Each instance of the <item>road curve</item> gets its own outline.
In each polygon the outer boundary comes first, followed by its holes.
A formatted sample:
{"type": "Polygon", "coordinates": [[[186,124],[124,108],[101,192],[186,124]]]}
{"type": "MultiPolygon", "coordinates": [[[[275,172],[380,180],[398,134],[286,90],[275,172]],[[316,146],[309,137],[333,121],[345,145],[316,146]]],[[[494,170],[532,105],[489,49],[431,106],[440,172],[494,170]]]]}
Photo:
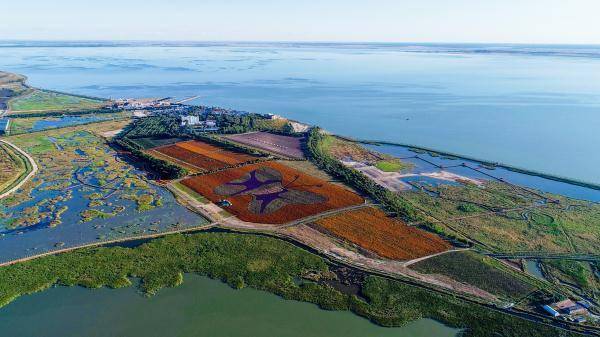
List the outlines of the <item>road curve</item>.
{"type": "Polygon", "coordinates": [[[0,200],[8,196],[16,191],[20,188],[36,174],[38,170],[38,167],[33,158],[27,153],[18,147],[11,143],[7,141],[0,139],[0,143],[1,142],[13,148],[27,159],[32,167],[32,169],[30,173],[16,185],[8,191],[0,195],[0,200]]]}

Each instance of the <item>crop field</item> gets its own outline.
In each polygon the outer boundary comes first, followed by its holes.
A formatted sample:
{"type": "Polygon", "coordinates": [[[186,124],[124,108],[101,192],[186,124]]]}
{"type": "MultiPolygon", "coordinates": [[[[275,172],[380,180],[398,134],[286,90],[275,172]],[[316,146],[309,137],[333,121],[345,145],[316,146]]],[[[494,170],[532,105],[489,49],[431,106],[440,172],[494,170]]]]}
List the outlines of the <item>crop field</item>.
{"type": "Polygon", "coordinates": [[[411,265],[410,268],[426,274],[438,274],[446,276],[461,282],[475,286],[492,294],[507,298],[516,299],[526,295],[536,289],[531,280],[510,270],[499,262],[491,258],[472,252],[452,252],[427,259],[411,265]]]}
{"type": "Polygon", "coordinates": [[[0,194],[16,185],[21,179],[18,178],[25,176],[27,169],[26,159],[7,144],[0,143],[0,194]]]}
{"type": "Polygon", "coordinates": [[[174,144],[183,141],[179,138],[170,138],[150,137],[146,137],[142,138],[136,138],[131,140],[146,150],[157,147],[165,146],[174,144]]]}
{"type": "Polygon", "coordinates": [[[233,165],[237,165],[257,159],[251,155],[237,153],[219,148],[208,144],[197,141],[186,141],[150,149],[151,154],[160,153],[159,157],[181,166],[194,172],[208,171],[221,169],[233,165]]]}
{"type": "Polygon", "coordinates": [[[226,138],[244,145],[260,149],[286,157],[301,159],[305,157],[302,148],[302,138],[274,134],[266,132],[253,132],[243,134],[229,135],[224,138],[226,138]]]}
{"type": "Polygon", "coordinates": [[[408,260],[445,251],[451,248],[450,244],[435,235],[413,227],[408,226],[403,222],[390,218],[382,211],[375,208],[369,207],[337,214],[314,222],[317,229],[357,245],[361,248],[385,258],[399,260],[408,260]]]}
{"type": "Polygon", "coordinates": [[[233,204],[225,209],[244,221],[258,223],[281,224],[296,220],[330,210],[360,204],[364,201],[362,197],[342,187],[328,183],[320,179],[310,176],[284,165],[273,162],[266,162],[258,164],[252,164],[215,173],[187,178],[182,183],[215,203],[225,199],[233,204]]]}
{"type": "Polygon", "coordinates": [[[13,113],[20,113],[46,111],[68,110],[75,109],[95,109],[101,107],[104,103],[103,101],[52,92],[40,90],[37,90],[31,93],[15,99],[10,102],[10,105],[13,113]]]}

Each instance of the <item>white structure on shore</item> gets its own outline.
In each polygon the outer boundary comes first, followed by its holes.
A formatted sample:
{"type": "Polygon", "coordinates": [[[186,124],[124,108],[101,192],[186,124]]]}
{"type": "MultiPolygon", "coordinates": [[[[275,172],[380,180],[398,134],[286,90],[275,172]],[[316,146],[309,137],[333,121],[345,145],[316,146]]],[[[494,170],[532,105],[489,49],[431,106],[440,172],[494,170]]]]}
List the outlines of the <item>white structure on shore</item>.
{"type": "Polygon", "coordinates": [[[200,124],[200,120],[198,116],[188,115],[190,116],[181,116],[181,125],[184,126],[191,126],[198,125],[200,124]]]}

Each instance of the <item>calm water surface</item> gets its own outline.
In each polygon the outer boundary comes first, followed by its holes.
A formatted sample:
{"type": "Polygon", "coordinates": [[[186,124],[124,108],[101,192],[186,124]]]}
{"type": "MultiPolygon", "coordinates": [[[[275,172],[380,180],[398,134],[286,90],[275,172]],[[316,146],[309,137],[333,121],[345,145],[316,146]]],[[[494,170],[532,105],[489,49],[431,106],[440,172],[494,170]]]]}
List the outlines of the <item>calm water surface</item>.
{"type": "Polygon", "coordinates": [[[273,112],[299,120],[320,125],[334,132],[355,137],[408,143],[505,163],[529,169],[600,183],[599,127],[600,123],[600,46],[413,45],[401,44],[374,45],[298,44],[205,44],[174,45],[25,43],[0,43],[0,68],[27,75],[35,86],[105,97],[142,96],[202,96],[194,103],[221,106],[257,112],[273,112]]]}
{"type": "Polygon", "coordinates": [[[287,337],[329,337],[334,336],[359,337],[452,337],[457,335],[458,330],[449,328],[433,320],[423,319],[411,323],[401,328],[385,328],[377,326],[351,313],[324,311],[311,304],[284,300],[272,294],[251,289],[234,290],[221,282],[194,275],[187,275],[182,286],[161,291],[157,297],[145,298],[131,288],[112,290],[56,287],[44,292],[22,297],[0,310],[0,330],[3,336],[37,337],[41,336],[52,337],[86,336],[107,337],[111,336],[146,337],[180,336],[185,337],[201,336],[224,337],[270,336],[287,337]]]}

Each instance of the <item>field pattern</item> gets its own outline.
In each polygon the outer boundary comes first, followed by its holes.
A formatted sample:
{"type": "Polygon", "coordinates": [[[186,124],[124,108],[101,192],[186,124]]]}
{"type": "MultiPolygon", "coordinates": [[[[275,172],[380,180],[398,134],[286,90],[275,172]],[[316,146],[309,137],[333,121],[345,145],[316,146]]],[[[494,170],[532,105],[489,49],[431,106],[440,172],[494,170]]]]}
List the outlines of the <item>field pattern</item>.
{"type": "Polygon", "coordinates": [[[0,194],[7,190],[8,190],[20,180],[19,178],[25,174],[27,170],[26,159],[24,158],[10,146],[4,143],[0,143],[0,194]]]}
{"type": "Polygon", "coordinates": [[[34,92],[15,99],[10,102],[12,112],[17,113],[64,110],[79,109],[95,109],[101,107],[104,103],[103,101],[58,93],[40,90],[33,91],[34,92]]]}
{"type": "Polygon", "coordinates": [[[219,148],[208,144],[197,141],[187,141],[159,147],[150,150],[150,153],[160,158],[181,166],[193,172],[211,171],[221,169],[230,166],[244,163],[255,160],[257,158],[249,155],[237,153],[219,148]]]}
{"type": "Polygon", "coordinates": [[[410,267],[422,273],[429,274],[439,274],[447,276],[461,282],[473,285],[492,294],[515,299],[523,296],[536,289],[529,283],[524,281],[522,276],[517,277],[514,272],[510,272],[497,261],[491,258],[479,255],[473,252],[454,252],[430,258],[415,264],[410,267]]]}
{"type": "Polygon", "coordinates": [[[299,159],[305,158],[302,148],[302,138],[274,134],[266,132],[253,132],[249,133],[239,134],[226,136],[227,139],[252,147],[264,150],[287,157],[299,159]]]}
{"type": "Polygon", "coordinates": [[[390,218],[381,210],[370,207],[342,213],[316,221],[315,226],[320,230],[353,243],[360,247],[381,257],[399,260],[408,260],[445,251],[451,248],[450,244],[433,234],[408,226],[404,223],[390,218]]]}
{"type": "Polygon", "coordinates": [[[284,165],[272,162],[259,163],[205,175],[193,177],[183,180],[183,184],[196,191],[215,203],[225,199],[232,204],[225,209],[244,221],[259,223],[281,224],[296,220],[330,210],[360,204],[364,201],[361,197],[346,189],[302,173],[284,165]]]}

